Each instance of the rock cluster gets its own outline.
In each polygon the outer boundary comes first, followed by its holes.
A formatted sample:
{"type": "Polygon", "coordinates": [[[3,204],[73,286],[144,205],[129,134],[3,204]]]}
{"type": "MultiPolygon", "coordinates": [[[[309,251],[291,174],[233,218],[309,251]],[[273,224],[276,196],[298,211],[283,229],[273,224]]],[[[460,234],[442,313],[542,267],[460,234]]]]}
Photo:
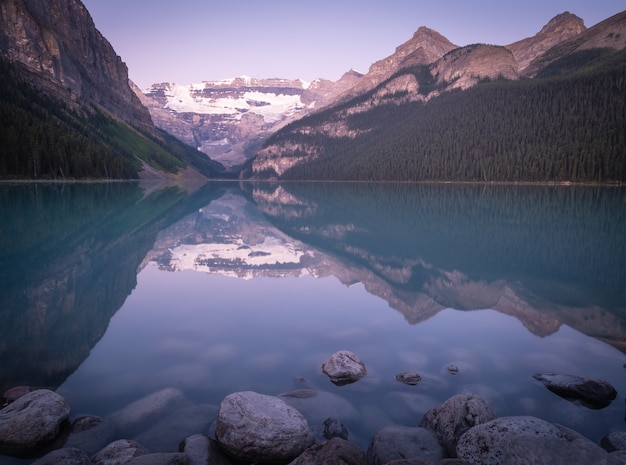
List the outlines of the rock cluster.
{"type": "MultiPolygon", "coordinates": [[[[355,443],[343,421],[355,421],[359,418],[356,409],[340,396],[311,389],[299,389],[275,396],[250,391],[236,392],[225,397],[219,406],[193,405],[180,390],[169,387],[134,402],[105,418],[81,415],[70,424],[70,408],[62,397],[50,390],[23,390],[24,394],[0,410],[0,446],[3,455],[38,457],[33,463],[37,465],[200,465],[238,465],[255,463],[305,465],[327,464],[348,465],[519,465],[531,463],[569,464],[626,465],[626,431],[608,433],[598,445],[571,429],[531,416],[496,417],[488,401],[476,394],[466,393],[456,395],[426,411],[421,419],[415,418],[415,426],[386,425],[372,437],[366,451],[355,443]]],[[[355,374],[360,377],[366,366],[359,359],[343,353],[337,359],[358,367],[355,374]]],[[[549,376],[550,384],[579,385],[579,378],[549,376]]],[[[583,386],[604,387],[611,386],[601,380],[584,380],[583,386]]],[[[593,402],[593,395],[585,390],[586,402],[593,402]]],[[[605,388],[596,393],[601,400],[605,388]]],[[[416,373],[406,372],[413,381],[416,373]]]]}

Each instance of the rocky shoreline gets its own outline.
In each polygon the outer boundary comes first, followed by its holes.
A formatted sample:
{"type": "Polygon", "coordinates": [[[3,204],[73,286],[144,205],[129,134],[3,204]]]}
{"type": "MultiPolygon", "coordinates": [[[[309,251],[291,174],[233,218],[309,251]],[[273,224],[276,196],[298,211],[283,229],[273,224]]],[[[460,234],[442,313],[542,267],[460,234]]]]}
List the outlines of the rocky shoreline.
{"type": "MultiPolygon", "coordinates": [[[[313,389],[298,389],[276,396],[249,391],[235,392],[225,397],[219,406],[192,404],[178,388],[166,388],[136,401],[106,417],[83,416],[70,420],[71,409],[65,399],[51,390],[22,388],[5,392],[6,405],[0,411],[0,460],[1,464],[70,465],[221,465],[266,464],[426,465],[430,464],[465,465],[579,464],[626,465],[626,431],[607,432],[598,445],[572,429],[531,416],[496,417],[488,401],[473,393],[457,394],[426,412],[413,426],[386,425],[372,436],[366,451],[356,444],[344,422],[354,415],[353,407],[334,394],[313,389]],[[330,410],[334,416],[325,417],[330,410]]],[[[556,394],[591,408],[603,408],[616,398],[616,391],[607,382],[566,375],[539,374],[534,377],[556,394]]],[[[342,350],[323,363],[323,372],[328,378],[339,385],[357,381],[366,373],[365,365],[352,353],[342,350]]],[[[417,372],[399,373],[397,380],[413,385],[420,381],[417,372]]]]}

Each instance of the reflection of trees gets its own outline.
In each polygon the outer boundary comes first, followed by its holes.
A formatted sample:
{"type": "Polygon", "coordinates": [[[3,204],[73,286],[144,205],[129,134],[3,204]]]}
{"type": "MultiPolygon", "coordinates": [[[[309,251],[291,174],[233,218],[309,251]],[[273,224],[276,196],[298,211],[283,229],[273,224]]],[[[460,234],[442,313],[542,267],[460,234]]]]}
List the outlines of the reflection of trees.
{"type": "Polygon", "coordinates": [[[624,308],[626,273],[626,214],[624,189],[606,187],[462,185],[424,184],[294,183],[281,186],[286,192],[279,196],[272,195],[274,187],[268,185],[255,187],[254,199],[278,227],[299,240],[369,272],[368,290],[384,297],[411,321],[419,321],[446,306],[462,309],[491,308],[516,316],[536,335],[550,334],[564,323],[596,337],[609,339],[616,346],[626,333],[624,308]],[[288,204],[277,205],[274,199],[292,198],[288,204]],[[422,316],[416,306],[423,306],[422,316]]]}
{"type": "MultiPolygon", "coordinates": [[[[432,271],[424,270],[420,263],[428,263],[437,269],[461,271],[473,279],[491,281],[502,278],[522,281],[536,293],[571,304],[571,293],[579,288],[607,307],[621,305],[626,294],[623,284],[626,280],[626,243],[623,232],[626,228],[625,192],[621,188],[475,185],[332,183],[293,183],[282,186],[304,206],[315,204],[317,208],[303,217],[291,213],[271,215],[273,221],[299,239],[365,264],[388,263],[395,267],[412,264],[413,276],[406,286],[419,289],[432,271]],[[343,235],[330,237],[324,232],[329,225],[343,226],[343,235]]],[[[289,211],[303,207],[292,203],[283,209],[289,211]]]]}
{"type": "MultiPolygon", "coordinates": [[[[0,350],[1,365],[0,390],[10,385],[20,384],[57,386],[86,358],[91,349],[104,333],[112,316],[121,306],[136,284],[137,270],[160,228],[178,218],[199,202],[183,203],[187,196],[176,188],[160,189],[144,198],[136,183],[102,183],[98,184],[54,184],[1,186],[0,211],[3,221],[0,227],[0,350]]],[[[197,194],[201,199],[200,204],[207,204],[215,194],[206,190],[197,194]]]]}

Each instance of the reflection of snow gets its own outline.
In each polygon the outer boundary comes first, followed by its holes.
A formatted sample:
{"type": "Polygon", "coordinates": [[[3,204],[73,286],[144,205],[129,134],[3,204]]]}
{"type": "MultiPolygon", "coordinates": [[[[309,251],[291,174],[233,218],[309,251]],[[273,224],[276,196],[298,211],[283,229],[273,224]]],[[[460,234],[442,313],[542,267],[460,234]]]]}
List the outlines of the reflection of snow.
{"type": "Polygon", "coordinates": [[[241,277],[241,269],[278,266],[293,268],[301,267],[300,262],[305,253],[293,243],[288,243],[274,237],[266,237],[262,243],[249,246],[240,239],[236,239],[233,243],[217,243],[183,244],[170,249],[170,269],[178,271],[185,270],[191,270],[212,273],[218,272],[224,274],[241,277]],[[229,267],[233,268],[232,272],[226,271],[229,267]]]}

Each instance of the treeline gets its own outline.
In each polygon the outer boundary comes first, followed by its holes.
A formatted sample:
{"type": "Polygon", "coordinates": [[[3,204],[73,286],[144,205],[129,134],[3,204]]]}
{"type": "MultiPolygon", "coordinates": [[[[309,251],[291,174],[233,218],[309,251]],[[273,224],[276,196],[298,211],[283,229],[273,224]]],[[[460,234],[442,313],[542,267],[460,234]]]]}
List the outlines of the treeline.
{"type": "Polygon", "coordinates": [[[70,109],[65,103],[42,92],[28,81],[19,67],[0,56],[0,179],[137,179],[143,166],[142,161],[163,172],[175,173],[189,164],[208,177],[219,177],[224,171],[224,167],[193,148],[162,132],[157,137],[142,132],[87,102],[80,102],[70,109]]]}
{"type": "MultiPolygon", "coordinates": [[[[415,181],[564,182],[626,182],[626,51],[605,52],[590,60],[586,57],[580,62],[586,64],[593,60],[593,65],[575,73],[569,72],[575,60],[570,56],[562,61],[569,74],[559,78],[558,63],[551,65],[550,77],[513,81],[483,82],[465,91],[446,92],[426,103],[385,104],[351,116],[345,121],[351,129],[362,130],[361,135],[355,138],[333,138],[322,135],[298,134],[297,129],[302,125],[315,125],[335,119],[343,107],[306,118],[286,128],[285,132],[277,134],[269,142],[287,138],[291,141],[317,147],[321,153],[316,159],[295,166],[284,174],[285,179],[382,180],[415,181]]],[[[423,78],[423,67],[412,69],[417,79],[423,78]]]]}
{"type": "MultiPolygon", "coordinates": [[[[492,282],[507,277],[511,282],[521,281],[538,295],[556,293],[549,298],[552,302],[559,290],[564,303],[581,291],[610,308],[621,309],[626,296],[625,279],[626,242],[622,240],[626,226],[623,189],[610,186],[514,186],[453,183],[380,183],[304,182],[281,184],[283,188],[298,201],[276,208],[274,204],[264,209],[275,226],[296,239],[349,261],[361,264],[399,288],[413,291],[422,289],[425,279],[435,271],[423,268],[425,263],[443,270],[458,270],[476,281],[492,282]],[[393,269],[403,271],[397,274],[388,272],[393,269]],[[335,225],[332,231],[323,225],[335,225]]],[[[268,194],[274,185],[267,183],[268,194]]]]}

